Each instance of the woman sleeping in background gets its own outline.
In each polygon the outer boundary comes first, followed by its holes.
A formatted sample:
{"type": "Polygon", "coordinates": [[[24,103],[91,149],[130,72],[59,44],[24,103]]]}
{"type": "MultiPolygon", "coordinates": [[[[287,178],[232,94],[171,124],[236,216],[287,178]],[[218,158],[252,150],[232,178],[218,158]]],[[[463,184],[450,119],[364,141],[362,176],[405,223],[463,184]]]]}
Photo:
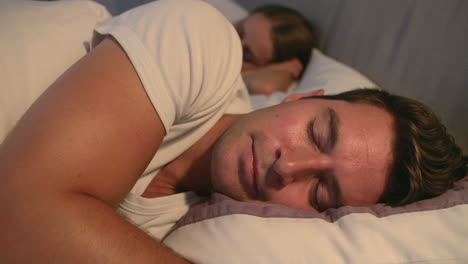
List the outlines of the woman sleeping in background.
{"type": "Polygon", "coordinates": [[[250,94],[263,94],[267,95],[277,91],[287,92],[291,84],[296,80],[300,78],[310,59],[312,50],[316,45],[317,38],[313,28],[306,18],[296,11],[287,7],[276,5],[269,5],[260,7],[251,12],[250,15],[235,25],[240,37],[243,49],[243,56],[242,75],[250,94]]]}

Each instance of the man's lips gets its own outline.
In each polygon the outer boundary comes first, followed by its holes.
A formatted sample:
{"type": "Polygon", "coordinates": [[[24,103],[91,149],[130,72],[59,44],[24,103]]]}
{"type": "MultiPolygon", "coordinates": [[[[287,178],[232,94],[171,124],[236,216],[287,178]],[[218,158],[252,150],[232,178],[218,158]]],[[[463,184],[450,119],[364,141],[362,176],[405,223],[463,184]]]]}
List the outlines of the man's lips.
{"type": "Polygon", "coordinates": [[[256,172],[255,166],[257,166],[256,162],[254,146],[253,138],[250,143],[251,143],[250,148],[246,145],[245,151],[242,155],[239,161],[239,179],[240,183],[243,188],[249,199],[256,200],[258,195],[257,190],[257,180],[256,178],[258,174],[256,172]]]}

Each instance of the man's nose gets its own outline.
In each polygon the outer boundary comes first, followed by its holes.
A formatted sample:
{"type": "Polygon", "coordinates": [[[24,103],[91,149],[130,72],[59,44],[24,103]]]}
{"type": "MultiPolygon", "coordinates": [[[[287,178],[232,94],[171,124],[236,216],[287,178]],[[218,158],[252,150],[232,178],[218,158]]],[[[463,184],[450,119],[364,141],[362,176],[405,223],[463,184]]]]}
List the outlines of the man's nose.
{"type": "Polygon", "coordinates": [[[284,185],[297,181],[308,179],[311,177],[316,177],[319,173],[332,168],[332,159],[328,155],[320,153],[315,152],[313,153],[309,151],[308,152],[291,150],[287,151],[284,150],[277,153],[277,159],[273,165],[273,169],[281,178],[281,180],[284,185]]]}

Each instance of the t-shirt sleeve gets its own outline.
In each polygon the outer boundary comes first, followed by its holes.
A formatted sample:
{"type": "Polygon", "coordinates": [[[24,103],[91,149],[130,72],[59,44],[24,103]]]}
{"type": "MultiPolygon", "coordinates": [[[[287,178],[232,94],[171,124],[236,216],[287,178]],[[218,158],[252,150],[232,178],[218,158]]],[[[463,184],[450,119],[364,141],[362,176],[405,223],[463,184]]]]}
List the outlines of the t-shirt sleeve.
{"type": "Polygon", "coordinates": [[[252,107],[249,94],[242,76],[239,76],[234,86],[235,88],[235,93],[228,106],[225,112],[225,113],[230,114],[243,114],[252,111],[252,107]]]}
{"type": "Polygon", "coordinates": [[[195,0],[159,0],[128,11],[114,18],[104,25],[95,30],[102,35],[108,34],[113,36],[126,52],[140,79],[167,132],[174,124],[187,123],[196,120],[199,125],[201,120],[208,119],[222,112],[233,113],[240,113],[250,110],[247,91],[240,75],[242,52],[239,39],[231,24],[213,7],[201,1],[195,0]]]}

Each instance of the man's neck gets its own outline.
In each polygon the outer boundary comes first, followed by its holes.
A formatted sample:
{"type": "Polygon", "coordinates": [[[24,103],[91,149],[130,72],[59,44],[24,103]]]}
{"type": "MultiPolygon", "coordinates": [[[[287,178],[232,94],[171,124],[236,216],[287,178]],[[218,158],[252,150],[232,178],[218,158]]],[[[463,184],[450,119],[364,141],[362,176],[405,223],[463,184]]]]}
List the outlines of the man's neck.
{"type": "Polygon", "coordinates": [[[214,146],[220,136],[237,120],[242,116],[240,115],[223,115],[219,121],[200,139],[190,148],[174,160],[163,167],[149,185],[142,195],[144,197],[151,198],[165,196],[181,192],[190,191],[194,191],[203,194],[209,194],[212,188],[211,181],[211,154],[214,146]]]}

